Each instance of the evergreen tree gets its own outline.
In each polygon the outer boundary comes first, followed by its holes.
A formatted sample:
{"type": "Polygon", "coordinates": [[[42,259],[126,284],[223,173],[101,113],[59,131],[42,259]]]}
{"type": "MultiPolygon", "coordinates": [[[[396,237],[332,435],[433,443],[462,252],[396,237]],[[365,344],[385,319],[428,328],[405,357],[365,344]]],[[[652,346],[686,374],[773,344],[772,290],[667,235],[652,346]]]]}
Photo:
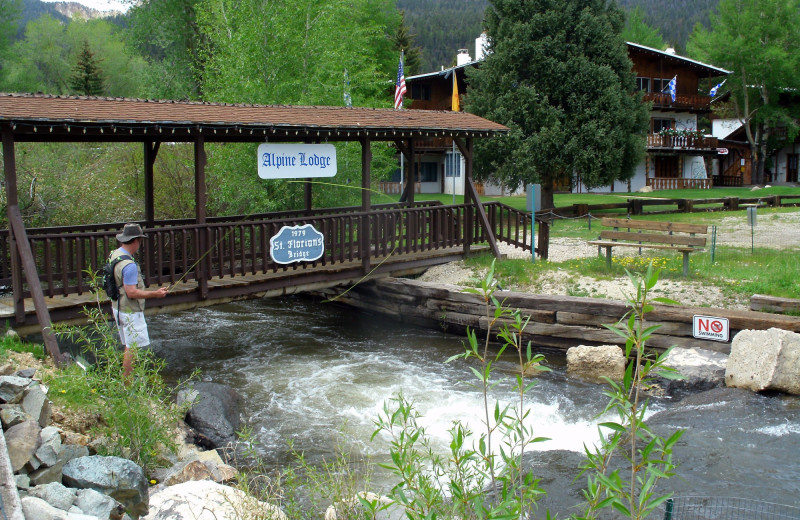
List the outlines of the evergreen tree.
{"type": "Polygon", "coordinates": [[[70,79],[70,86],[74,93],[82,95],[93,96],[98,96],[103,94],[105,90],[102,72],[99,66],[99,61],[91,50],[88,41],[84,39],[81,51],[78,55],[77,63],[73,69],[73,73],[70,79]]]}
{"type": "Polygon", "coordinates": [[[488,55],[480,67],[469,71],[468,91],[465,105],[469,111],[508,126],[510,130],[508,135],[476,142],[475,172],[479,178],[492,177],[512,189],[528,183],[541,183],[543,207],[552,207],[553,190],[558,185],[573,184],[578,176],[586,187],[595,187],[630,178],[643,155],[649,110],[635,89],[635,81],[626,46],[621,36],[625,16],[615,4],[602,0],[494,0],[487,9],[488,55]]]}
{"type": "Polygon", "coordinates": [[[644,19],[644,12],[640,6],[637,6],[628,13],[625,26],[622,35],[623,39],[627,42],[631,42],[661,50],[665,50],[667,47],[659,30],[647,24],[644,19]]]}
{"type": "Polygon", "coordinates": [[[412,33],[405,20],[405,11],[400,10],[400,22],[394,37],[395,48],[404,53],[404,70],[406,77],[420,73],[421,59],[421,48],[415,44],[416,35],[412,33]]]}
{"type": "Polygon", "coordinates": [[[786,103],[786,98],[795,95],[800,89],[800,78],[797,73],[800,68],[800,55],[797,51],[800,46],[800,0],[721,0],[717,14],[713,16],[710,31],[698,25],[689,42],[689,50],[692,56],[732,71],[724,86],[731,92],[729,107],[744,127],[751,150],[754,163],[753,183],[763,183],[765,160],[771,152],[768,146],[771,130],[780,126],[787,129],[786,143],[792,143],[798,134],[797,103],[786,103]]]}

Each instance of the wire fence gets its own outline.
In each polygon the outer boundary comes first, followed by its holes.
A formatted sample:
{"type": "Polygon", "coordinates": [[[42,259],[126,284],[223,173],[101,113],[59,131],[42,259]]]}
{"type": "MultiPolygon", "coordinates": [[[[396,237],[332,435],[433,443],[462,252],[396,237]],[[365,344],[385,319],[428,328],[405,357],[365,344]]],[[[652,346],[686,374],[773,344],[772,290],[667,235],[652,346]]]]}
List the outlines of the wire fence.
{"type": "Polygon", "coordinates": [[[683,497],[674,497],[666,501],[661,509],[663,520],[800,520],[800,507],[770,503],[751,499],[740,498],[699,496],[687,496],[683,497]]]}

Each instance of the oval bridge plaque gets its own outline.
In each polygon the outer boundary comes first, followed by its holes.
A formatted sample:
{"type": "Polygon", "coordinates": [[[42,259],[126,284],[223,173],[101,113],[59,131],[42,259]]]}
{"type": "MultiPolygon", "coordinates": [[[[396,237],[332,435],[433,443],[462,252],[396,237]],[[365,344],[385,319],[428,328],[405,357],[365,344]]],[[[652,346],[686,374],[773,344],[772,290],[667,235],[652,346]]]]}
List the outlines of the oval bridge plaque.
{"type": "Polygon", "coordinates": [[[278,233],[270,238],[270,253],[275,263],[286,264],[303,261],[314,261],[322,257],[324,250],[324,236],[309,223],[302,226],[283,226],[278,233]]]}

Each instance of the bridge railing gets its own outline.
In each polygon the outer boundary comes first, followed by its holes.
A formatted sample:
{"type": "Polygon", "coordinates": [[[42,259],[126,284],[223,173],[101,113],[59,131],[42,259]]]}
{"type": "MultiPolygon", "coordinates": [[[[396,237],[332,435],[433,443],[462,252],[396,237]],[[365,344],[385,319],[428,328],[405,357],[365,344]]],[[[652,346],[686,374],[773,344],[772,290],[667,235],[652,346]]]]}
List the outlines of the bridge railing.
{"type": "MultiPolygon", "coordinates": [[[[394,205],[381,205],[363,213],[359,208],[340,208],[316,211],[314,215],[304,215],[305,211],[271,214],[265,219],[210,219],[205,224],[159,221],[155,227],[145,228],[149,238],[143,242],[139,257],[146,285],[174,283],[181,281],[241,276],[260,273],[304,269],[362,259],[362,247],[368,247],[370,257],[412,253],[420,251],[462,245],[464,238],[465,205],[445,206],[436,201],[417,204],[413,207],[394,205]],[[324,255],[316,262],[284,265],[273,262],[269,251],[269,239],[280,231],[280,227],[311,224],[325,236],[324,255]],[[368,225],[368,240],[362,245],[361,241],[363,225],[368,225]]],[[[99,271],[110,253],[118,247],[115,236],[122,227],[121,223],[63,228],[43,228],[26,230],[45,296],[80,294],[90,291],[91,274],[99,271]]],[[[0,233],[0,283],[8,292],[12,287],[11,247],[8,231],[3,229],[0,233]]],[[[16,267],[25,298],[30,294],[20,267],[16,267]]]]}

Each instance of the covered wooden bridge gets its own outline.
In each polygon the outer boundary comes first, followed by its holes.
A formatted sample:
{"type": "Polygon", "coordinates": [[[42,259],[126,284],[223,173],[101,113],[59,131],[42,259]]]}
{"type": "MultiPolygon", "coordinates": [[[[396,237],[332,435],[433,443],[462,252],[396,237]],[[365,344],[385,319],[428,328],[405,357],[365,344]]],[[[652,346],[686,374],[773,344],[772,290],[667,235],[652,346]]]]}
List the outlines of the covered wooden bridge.
{"type": "Polygon", "coordinates": [[[0,93],[0,121],[9,229],[0,230],[0,284],[7,288],[0,301],[0,317],[16,329],[42,330],[48,351],[58,360],[58,348],[50,330],[51,322],[79,319],[86,304],[95,301],[88,272],[97,272],[117,245],[114,237],[123,222],[51,228],[25,229],[18,202],[15,144],[19,142],[142,142],[145,189],[143,226],[150,237],[144,244],[139,259],[147,287],[171,285],[167,298],[148,301],[149,312],[211,304],[242,297],[267,296],[357,282],[365,277],[407,273],[461,257],[479,242],[499,256],[496,240],[504,240],[530,250],[531,216],[496,203],[481,205],[472,178],[473,140],[508,131],[502,126],[469,113],[332,107],[265,106],[0,93]],[[312,183],[306,180],[304,208],[294,211],[244,216],[210,217],[206,216],[206,143],[234,142],[257,143],[317,143],[356,140],[362,147],[361,205],[357,207],[311,208],[312,183]],[[391,141],[412,165],[416,150],[427,140],[452,137],[465,159],[465,204],[414,203],[413,176],[409,175],[401,203],[388,205],[371,204],[371,142],[391,141]],[[159,220],[154,205],[154,166],[162,142],[193,143],[195,218],[183,220],[159,220]],[[270,256],[269,241],[283,226],[311,224],[324,235],[324,255],[313,262],[279,264],[270,256]]]}

